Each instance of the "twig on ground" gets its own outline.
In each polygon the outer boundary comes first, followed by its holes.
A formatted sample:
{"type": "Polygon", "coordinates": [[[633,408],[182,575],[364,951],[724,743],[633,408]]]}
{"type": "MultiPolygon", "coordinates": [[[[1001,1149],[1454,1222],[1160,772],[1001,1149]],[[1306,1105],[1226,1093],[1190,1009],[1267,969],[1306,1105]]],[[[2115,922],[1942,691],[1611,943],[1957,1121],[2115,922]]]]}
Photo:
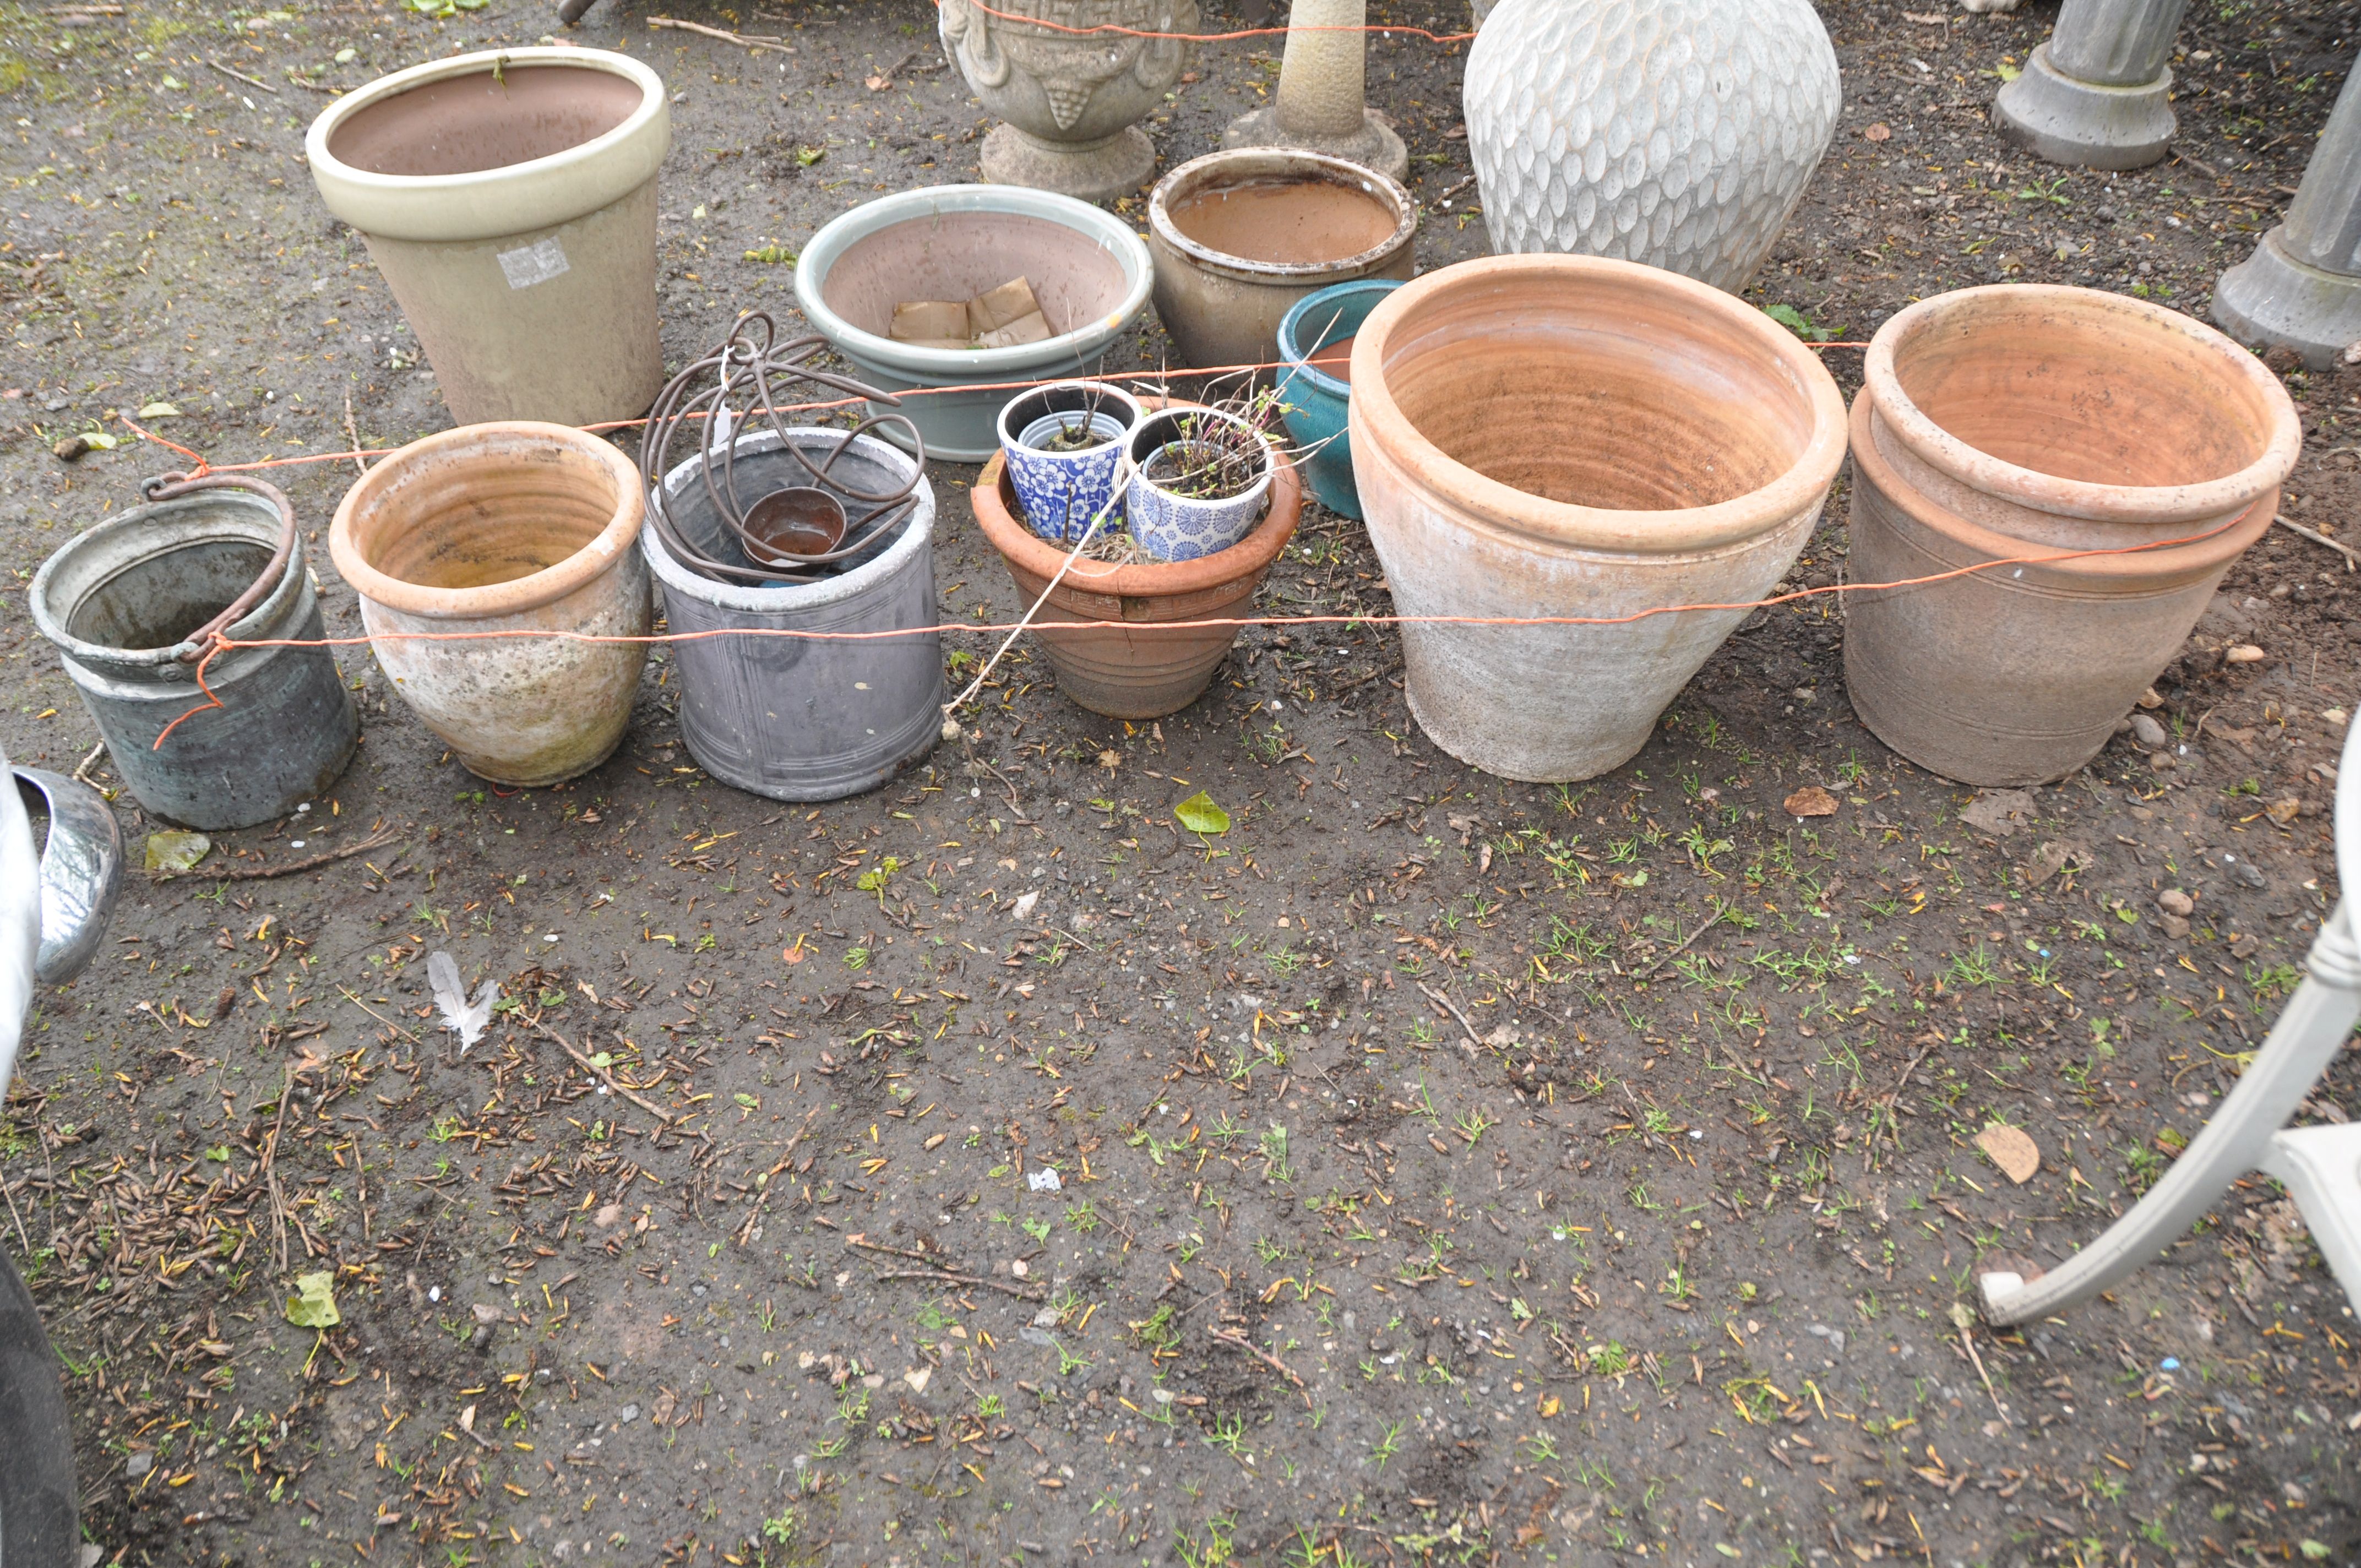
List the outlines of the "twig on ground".
{"type": "Polygon", "coordinates": [[[1246,1354],[1278,1372],[1301,1391],[1307,1387],[1303,1379],[1275,1356],[1255,1345],[1236,1330],[1208,1331],[1210,1339],[1246,1354]]]}
{"type": "Polygon", "coordinates": [[[928,1264],[948,1272],[955,1271],[951,1265],[940,1260],[936,1255],[918,1250],[901,1248],[867,1240],[865,1233],[856,1233],[843,1237],[847,1245],[906,1258],[928,1264]]]}
{"type": "Polygon", "coordinates": [[[974,1276],[930,1268],[927,1269],[890,1270],[880,1273],[876,1277],[881,1280],[922,1278],[991,1288],[1027,1300],[1038,1302],[1045,1299],[1045,1294],[1037,1288],[1019,1286],[982,1276],[974,1276]]]}
{"type": "Polygon", "coordinates": [[[225,75],[247,83],[267,93],[277,94],[277,88],[257,78],[224,65],[211,59],[206,59],[203,61],[211,68],[225,75]]]}
{"type": "Polygon", "coordinates": [[[1996,1410],[2004,1424],[2015,1425],[2005,1407],[1999,1399],[1987,1372],[1972,1343],[1971,1328],[1964,1322],[1960,1325],[1960,1340],[1979,1375],[1996,1410]]]}
{"type": "Polygon", "coordinates": [[[648,26],[653,29],[682,30],[710,38],[757,51],[766,50],[789,55],[797,54],[796,48],[768,38],[752,37],[701,24],[667,17],[649,17],[648,26]]]}
{"type": "Polygon", "coordinates": [[[588,1056],[578,1050],[562,1036],[545,1026],[536,1024],[530,1026],[536,1032],[555,1041],[587,1071],[595,1075],[616,1094],[629,1101],[668,1125],[675,1119],[643,1096],[624,1085],[606,1068],[598,1065],[588,1056]]]}
{"type": "Polygon", "coordinates": [[[104,740],[96,743],[72,772],[71,776],[74,782],[89,784],[93,783],[87,775],[88,771],[107,751],[104,740]]]}
{"type": "Polygon", "coordinates": [[[1716,906],[1713,913],[1679,944],[1658,959],[1646,973],[1635,977],[1642,981],[1652,980],[1670,966],[1676,959],[1729,914],[1730,906],[1719,900],[1711,900],[1716,906]]]}
{"type": "Polygon", "coordinates": [[[341,861],[392,842],[397,835],[390,828],[348,846],[299,861],[256,867],[203,871],[193,868],[186,872],[151,873],[151,881],[161,883],[185,876],[222,882],[267,879],[293,874],[341,861]]]}
{"type": "Polygon", "coordinates": [[[1443,993],[1421,981],[1418,985],[1419,990],[1443,1009],[1461,1025],[1470,1042],[1480,1047],[1486,1043],[1477,1033],[1464,1013],[1443,993]]]}
{"type": "MultiPolygon", "coordinates": [[[[1913,1058],[1883,1102],[1889,1135],[1899,1145],[1895,1108],[1900,1094],[1907,1085],[1916,1070],[1939,1040],[1939,1036],[1930,1036],[1913,1058]]],[[[1873,1136],[1864,1140],[1863,1172],[1869,1171],[1875,1141],[1873,1136]]]]}
{"type": "Polygon", "coordinates": [[[368,470],[366,460],[362,454],[362,444],[358,436],[350,397],[348,390],[344,396],[344,416],[350,444],[350,448],[357,471],[365,476],[368,470]]]}
{"type": "Polygon", "coordinates": [[[807,1113],[803,1125],[788,1139],[777,1159],[759,1183],[755,1199],[735,1238],[739,1245],[749,1245],[749,1240],[759,1223],[769,1195],[779,1176],[786,1170],[796,1151],[807,1135],[819,1113],[819,1106],[815,1104],[807,1113]]]}
{"type": "Polygon", "coordinates": [[[2350,547],[2301,524],[2293,521],[2283,515],[2275,515],[2273,522],[2301,536],[2335,551],[2346,558],[2348,573],[2361,569],[2361,554],[2350,547]]]}
{"type": "Polygon", "coordinates": [[[350,1002],[388,1027],[415,1044],[419,1043],[417,1036],[403,1026],[385,1017],[363,1002],[355,992],[339,984],[336,989],[350,1002]]]}
{"type": "Polygon", "coordinates": [[[285,1238],[286,1214],[282,1195],[275,1172],[275,1157],[283,1132],[285,1113],[297,1069],[297,1063],[290,1061],[284,1070],[272,1133],[261,1162],[271,1206],[273,1236],[281,1272],[286,1269],[288,1262],[285,1238]]]}

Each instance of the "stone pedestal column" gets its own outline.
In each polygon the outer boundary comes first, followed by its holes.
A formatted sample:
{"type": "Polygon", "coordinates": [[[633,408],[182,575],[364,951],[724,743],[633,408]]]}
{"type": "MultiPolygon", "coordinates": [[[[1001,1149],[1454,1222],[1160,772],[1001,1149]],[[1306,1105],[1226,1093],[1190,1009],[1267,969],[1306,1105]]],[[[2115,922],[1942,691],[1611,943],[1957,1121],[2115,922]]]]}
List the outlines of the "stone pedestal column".
{"type": "Polygon", "coordinates": [[[2282,224],[2268,231],[2250,258],[2224,274],[2213,297],[2212,313],[2226,333],[2251,346],[2286,345],[2299,350],[2311,368],[2323,368],[2361,337],[2361,71],[2349,74],[2282,224]]]}
{"type": "Polygon", "coordinates": [[[2142,168],[2165,157],[2177,123],[2168,98],[2173,77],[2166,62],[2188,0],[2066,0],[2051,38],[2037,49],[2022,74],[2004,86],[1994,102],[1993,120],[2004,137],[2051,162],[2102,170],[2142,168]]]}
{"type": "Polygon", "coordinates": [[[1240,116],[1225,130],[1225,148],[1270,146],[1309,149],[1345,158],[1400,181],[1407,176],[1407,151],[1400,137],[1364,104],[1364,83],[1366,0],[1294,0],[1275,103],[1240,116]]]}

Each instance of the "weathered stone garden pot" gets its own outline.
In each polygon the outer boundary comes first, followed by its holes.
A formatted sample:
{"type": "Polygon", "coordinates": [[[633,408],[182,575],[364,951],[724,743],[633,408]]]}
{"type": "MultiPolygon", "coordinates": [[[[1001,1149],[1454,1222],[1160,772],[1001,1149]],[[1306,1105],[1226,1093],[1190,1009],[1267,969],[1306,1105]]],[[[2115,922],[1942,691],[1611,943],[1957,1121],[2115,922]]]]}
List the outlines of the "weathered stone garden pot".
{"type": "Polygon", "coordinates": [[[647,504],[635,466],[608,442],[567,426],[516,421],[472,425],[423,437],[379,462],[348,490],[331,525],[330,550],[337,570],[356,590],[374,654],[410,707],[468,770],[497,784],[539,788],[578,775],[603,762],[623,737],[638,686],[652,615],[648,565],[637,543],[647,504]]]}
{"type": "Polygon", "coordinates": [[[1402,633],[1411,712],[1437,745],[1484,771],[1534,783],[1586,779],[1620,766],[1644,745],[1666,704],[1788,568],[1816,523],[1845,452],[1844,402],[1817,355],[1755,307],[1677,274],[1598,258],[1517,256],[1462,262],[1404,285],[1371,312],[1353,339],[1349,431],[1358,498],[1399,610],[1407,617],[1596,620],[1600,624],[1404,624],[1402,633]],[[1728,607],[1652,614],[1679,605],[1728,607]]]}
{"type": "Polygon", "coordinates": [[[1611,257],[1657,266],[1735,291],[1748,283],[1796,206],[1834,132],[1840,106],[1838,59],[1810,0],[1502,0],[1484,22],[1469,55],[1463,90],[1468,144],[1495,251],[1556,251],[1611,257]]]}
{"type": "MultiPolygon", "coordinates": [[[[1006,121],[986,136],[981,167],[986,182],[1030,186],[1096,202],[1131,193],[1150,180],[1156,162],[1155,147],[1137,124],[1173,87],[1188,60],[1188,46],[1175,38],[1141,38],[1129,33],[1079,34],[989,14],[965,0],[940,0],[938,27],[944,47],[986,108],[1006,121]]],[[[1026,13],[1072,29],[1115,26],[1145,33],[1192,33],[1201,26],[1195,0],[1027,0],[1023,5],[994,5],[994,10],[1026,13]]]]}
{"type": "Polygon", "coordinates": [[[1902,582],[1998,562],[2015,562],[1908,587],[1847,594],[1844,658],[1850,701],[1864,724],[1901,755],[1942,776],[1978,785],[2014,785],[2059,780],[2094,756],[2141,692],[2181,647],[2231,563],[2268,527],[2302,438],[2294,406],[2276,377],[2223,334],[2178,313],[2111,292],[2044,285],[2004,285],[1945,293],[1905,309],[1875,334],[1850,421],[1853,463],[1850,576],[1859,583],[1902,582]]]}

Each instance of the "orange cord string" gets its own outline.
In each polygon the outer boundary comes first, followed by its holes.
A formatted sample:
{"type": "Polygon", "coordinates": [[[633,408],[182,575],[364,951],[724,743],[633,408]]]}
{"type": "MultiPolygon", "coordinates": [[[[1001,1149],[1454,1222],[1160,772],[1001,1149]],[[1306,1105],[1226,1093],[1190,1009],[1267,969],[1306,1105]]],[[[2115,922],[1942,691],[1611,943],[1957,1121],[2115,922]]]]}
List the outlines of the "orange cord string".
{"type": "MultiPolygon", "coordinates": [[[[1422,38],[1438,45],[1471,42],[1477,36],[1475,32],[1438,34],[1425,28],[1395,24],[1377,24],[1257,27],[1214,34],[1165,32],[1139,29],[1114,24],[1076,27],[1027,15],[999,10],[978,0],[966,0],[974,10],[997,19],[1064,34],[1081,36],[1110,35],[1150,39],[1211,43],[1298,33],[1350,33],[1422,38]]],[[[934,0],[939,10],[944,0],[934,0]]]]}
{"type": "MultiPolygon", "coordinates": [[[[910,389],[892,394],[897,400],[949,394],[1002,390],[1019,391],[1057,382],[1085,381],[1165,380],[1179,377],[1216,377],[1294,367],[1283,361],[1192,369],[1122,372],[993,383],[972,383],[910,389]]],[[[192,478],[211,473],[236,473],[322,463],[390,456],[394,449],[369,449],[314,454],[215,466],[194,451],[151,433],[120,411],[116,419],[137,436],[189,458],[196,466],[189,471],[192,478]]],[[[830,411],[864,403],[864,399],[846,398],[751,410],[747,416],[830,411]]],[[[596,422],[579,428],[588,433],[605,433],[644,426],[649,422],[645,418],[596,422]]],[[[1806,344],[1813,350],[1867,348],[1867,343],[1841,341],[1806,344]]],[[[701,420],[709,416],[700,411],[686,417],[701,420]]]]}

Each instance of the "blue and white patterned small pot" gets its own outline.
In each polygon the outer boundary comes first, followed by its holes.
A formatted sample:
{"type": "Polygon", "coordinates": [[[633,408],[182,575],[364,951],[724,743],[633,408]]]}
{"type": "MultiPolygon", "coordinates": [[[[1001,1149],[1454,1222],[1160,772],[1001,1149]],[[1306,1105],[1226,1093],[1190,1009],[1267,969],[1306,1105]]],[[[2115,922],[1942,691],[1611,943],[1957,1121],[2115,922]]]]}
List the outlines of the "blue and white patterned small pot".
{"type": "Polygon", "coordinates": [[[1110,508],[1094,538],[1119,531],[1126,514],[1117,484],[1128,439],[1144,415],[1137,400],[1118,389],[1098,383],[1064,382],[1034,389],[1007,403],[1000,415],[1000,433],[1010,477],[1028,529],[1048,542],[1070,545],[1079,542],[1103,507],[1110,508]],[[1084,416],[1094,433],[1105,438],[1099,445],[1079,452],[1049,452],[1038,445],[1084,416]]]}
{"type": "MultiPolygon", "coordinates": [[[[1126,510],[1133,537],[1146,554],[1167,562],[1202,558],[1232,547],[1251,532],[1263,510],[1274,468],[1268,444],[1257,435],[1262,453],[1262,472],[1255,483],[1239,494],[1210,501],[1175,494],[1146,477],[1146,470],[1157,456],[1173,448],[1190,445],[1180,428],[1171,428],[1176,413],[1156,415],[1133,439],[1134,468],[1126,497],[1126,510]]],[[[1177,411],[1192,419],[1218,419],[1250,430],[1242,420],[1203,410],[1177,411]]]]}

